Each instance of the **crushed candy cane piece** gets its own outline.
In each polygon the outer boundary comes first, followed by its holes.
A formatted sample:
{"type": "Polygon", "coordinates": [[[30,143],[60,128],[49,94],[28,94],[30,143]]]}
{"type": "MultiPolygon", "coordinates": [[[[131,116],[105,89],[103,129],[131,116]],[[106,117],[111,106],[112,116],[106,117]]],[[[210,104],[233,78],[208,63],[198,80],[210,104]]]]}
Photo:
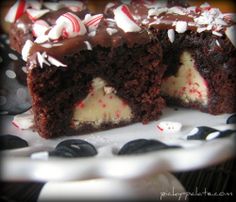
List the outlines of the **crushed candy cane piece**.
{"type": "Polygon", "coordinates": [[[87,50],[92,50],[92,47],[90,43],[88,42],[90,41],[84,41],[85,45],[86,43],[87,50]]]}
{"type": "Polygon", "coordinates": [[[49,36],[44,34],[43,35],[39,35],[35,40],[34,42],[38,44],[41,44],[49,40],[49,36]]]}
{"type": "Polygon", "coordinates": [[[120,6],[114,10],[114,18],[116,22],[118,27],[120,28],[125,32],[137,32],[141,31],[141,29],[137,24],[134,19],[129,9],[126,5],[122,5],[120,6]]]}
{"type": "Polygon", "coordinates": [[[16,1],[16,2],[9,10],[6,16],[5,17],[5,21],[12,23],[14,23],[24,12],[26,8],[26,1],[24,0],[18,0],[20,1],[16,1]]]}
{"type": "Polygon", "coordinates": [[[56,40],[60,38],[62,34],[63,28],[64,30],[64,25],[62,24],[56,24],[56,25],[52,27],[53,28],[49,31],[48,35],[48,39],[49,38],[53,40],[56,40]]]}
{"type": "Polygon", "coordinates": [[[175,33],[174,29],[169,29],[167,33],[168,35],[168,37],[171,43],[173,43],[175,39],[175,33]]]}
{"type": "Polygon", "coordinates": [[[157,128],[162,132],[169,133],[175,133],[180,131],[182,127],[182,124],[178,122],[168,121],[162,121],[157,124],[157,128]]]}
{"type": "Polygon", "coordinates": [[[226,29],[225,33],[229,40],[230,40],[234,47],[236,47],[236,34],[235,36],[236,30],[236,25],[233,25],[233,26],[226,28],[226,29]]]}
{"type": "Polygon", "coordinates": [[[30,19],[34,21],[39,18],[41,17],[50,11],[49,9],[43,9],[39,10],[33,9],[27,9],[26,12],[30,19]]]}
{"type": "Polygon", "coordinates": [[[29,57],[30,50],[33,45],[33,42],[31,40],[27,40],[24,45],[22,49],[22,53],[21,51],[22,55],[22,59],[25,61],[27,61],[28,55],[29,57]]]}
{"type": "Polygon", "coordinates": [[[83,23],[89,28],[89,32],[90,31],[96,30],[99,24],[103,17],[103,14],[99,14],[92,16],[89,14],[88,13],[85,17],[85,20],[84,18],[83,23]]]}
{"type": "Polygon", "coordinates": [[[188,27],[187,22],[183,21],[177,21],[175,28],[176,32],[180,33],[184,33],[187,29],[187,25],[188,27]]]}
{"type": "Polygon", "coordinates": [[[44,63],[48,65],[49,67],[50,65],[50,63],[46,60],[45,56],[46,58],[46,52],[42,53],[42,54],[39,52],[36,53],[37,55],[38,62],[41,68],[43,68],[43,65],[44,63]]]}
{"type": "Polygon", "coordinates": [[[62,63],[58,60],[51,56],[47,56],[47,60],[53,65],[58,67],[62,66],[63,67],[67,67],[67,65],[62,63]]]}
{"type": "Polygon", "coordinates": [[[48,23],[46,21],[42,20],[37,20],[32,26],[32,32],[35,37],[37,37],[45,34],[45,33],[50,27],[48,23]]]}
{"type": "Polygon", "coordinates": [[[87,31],[84,25],[78,16],[77,16],[70,12],[67,12],[59,17],[56,21],[56,25],[61,26],[63,26],[64,30],[63,28],[64,33],[64,37],[74,37],[78,35],[84,35],[87,31]]]}
{"type": "Polygon", "coordinates": [[[14,116],[14,118],[12,122],[13,125],[22,130],[24,130],[32,128],[34,125],[34,121],[33,114],[30,109],[29,111],[25,112],[25,113],[14,116]]]}

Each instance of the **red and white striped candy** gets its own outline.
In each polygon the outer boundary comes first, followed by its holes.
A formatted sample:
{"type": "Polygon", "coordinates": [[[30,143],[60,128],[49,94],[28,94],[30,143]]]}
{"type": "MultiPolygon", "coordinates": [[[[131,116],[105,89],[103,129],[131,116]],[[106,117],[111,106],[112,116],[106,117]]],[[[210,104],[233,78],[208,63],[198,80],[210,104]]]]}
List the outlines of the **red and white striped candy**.
{"type": "Polygon", "coordinates": [[[182,127],[182,124],[178,122],[168,121],[162,121],[157,124],[157,128],[162,132],[167,133],[175,133],[180,131],[182,127]]]}
{"type": "Polygon", "coordinates": [[[67,12],[61,16],[56,20],[56,24],[59,26],[62,25],[63,27],[63,37],[68,38],[74,37],[78,35],[84,35],[87,31],[84,25],[78,16],[77,16],[70,12],[67,12]]]}
{"type": "Polygon", "coordinates": [[[134,19],[129,9],[126,5],[122,5],[120,6],[114,10],[114,18],[118,27],[122,29],[125,32],[137,32],[141,31],[141,29],[137,24],[134,19]]]}
{"type": "Polygon", "coordinates": [[[37,9],[27,9],[26,12],[29,17],[32,21],[35,21],[36,20],[50,11],[49,9],[35,10],[37,9]]]}
{"type": "Polygon", "coordinates": [[[25,0],[20,0],[16,2],[9,10],[6,16],[5,17],[5,21],[12,23],[14,23],[24,12],[26,8],[26,4],[25,0]]]}
{"type": "Polygon", "coordinates": [[[63,1],[59,1],[60,4],[64,4],[62,5],[70,9],[71,11],[76,12],[80,11],[84,9],[84,3],[80,1],[68,1],[70,0],[66,1],[65,0],[63,1]]]}
{"type": "Polygon", "coordinates": [[[49,31],[48,35],[48,39],[49,38],[53,40],[57,40],[62,36],[63,28],[64,30],[64,25],[62,24],[56,24],[56,25],[52,27],[53,28],[49,31]]]}
{"type": "Polygon", "coordinates": [[[48,23],[46,21],[42,20],[37,20],[32,26],[32,32],[35,38],[36,37],[46,34],[45,33],[50,27],[48,23]]]}
{"type": "Polygon", "coordinates": [[[84,24],[88,27],[89,31],[93,31],[96,30],[99,24],[103,17],[103,14],[99,14],[92,16],[89,14],[88,13],[85,17],[85,19],[83,21],[84,24]]]}

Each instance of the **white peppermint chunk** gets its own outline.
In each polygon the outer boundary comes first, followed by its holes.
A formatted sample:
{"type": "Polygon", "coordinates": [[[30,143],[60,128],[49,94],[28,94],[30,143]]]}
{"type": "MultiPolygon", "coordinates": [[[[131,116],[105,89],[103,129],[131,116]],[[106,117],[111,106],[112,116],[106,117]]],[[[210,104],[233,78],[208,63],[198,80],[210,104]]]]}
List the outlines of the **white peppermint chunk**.
{"type": "Polygon", "coordinates": [[[12,122],[17,128],[18,126],[18,128],[23,130],[32,128],[34,124],[34,120],[33,115],[31,111],[27,111],[27,112],[15,116],[12,122]]]}
{"type": "Polygon", "coordinates": [[[49,67],[50,65],[49,61],[48,63],[47,61],[45,57],[46,57],[46,52],[45,52],[42,54],[38,52],[36,53],[37,55],[38,62],[41,68],[43,68],[43,65],[44,63],[48,65],[49,67]]]}
{"type": "Polygon", "coordinates": [[[26,11],[30,18],[34,20],[39,18],[44,15],[50,11],[49,9],[43,9],[39,10],[33,9],[27,9],[26,11]]]}
{"type": "Polygon", "coordinates": [[[236,25],[234,25],[232,26],[227,28],[225,32],[226,35],[231,42],[234,46],[235,48],[236,46],[236,25]]]}
{"type": "Polygon", "coordinates": [[[90,41],[84,41],[85,45],[86,43],[87,50],[92,50],[92,47],[90,43],[88,42],[90,41]]]}
{"type": "Polygon", "coordinates": [[[187,22],[183,21],[177,21],[175,28],[176,32],[180,33],[184,33],[187,29],[187,22]]]}
{"type": "Polygon", "coordinates": [[[168,35],[168,37],[171,43],[173,43],[175,39],[175,31],[173,29],[169,29],[167,33],[168,35]]]}
{"type": "Polygon", "coordinates": [[[62,63],[53,57],[52,56],[48,56],[47,59],[52,65],[59,67],[59,66],[66,67],[67,67],[67,65],[62,63]]]}
{"type": "Polygon", "coordinates": [[[27,61],[28,55],[29,57],[30,50],[33,45],[33,42],[31,40],[27,40],[24,45],[22,49],[22,53],[21,51],[22,55],[22,59],[25,61],[27,61]]]}
{"type": "Polygon", "coordinates": [[[161,132],[170,133],[175,133],[180,131],[182,127],[182,124],[178,122],[170,121],[163,121],[159,122],[157,126],[160,130],[161,132]]]}

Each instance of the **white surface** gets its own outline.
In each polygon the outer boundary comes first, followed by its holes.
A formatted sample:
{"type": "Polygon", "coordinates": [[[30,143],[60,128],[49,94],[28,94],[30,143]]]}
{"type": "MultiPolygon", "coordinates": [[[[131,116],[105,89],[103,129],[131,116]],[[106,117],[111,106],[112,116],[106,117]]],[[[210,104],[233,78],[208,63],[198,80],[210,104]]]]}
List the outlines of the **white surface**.
{"type": "Polygon", "coordinates": [[[226,119],[231,115],[227,114],[215,116],[193,110],[183,109],[176,110],[169,108],[164,110],[163,115],[159,121],[155,121],[146,125],[140,123],[116,129],[79,136],[62,137],[48,140],[40,138],[36,133],[29,130],[20,130],[16,128],[10,123],[13,117],[2,116],[1,122],[4,127],[2,133],[16,135],[28,141],[30,147],[3,152],[1,173],[1,177],[6,180],[23,180],[56,181],[93,179],[94,177],[101,178],[106,177],[124,179],[136,178],[145,176],[164,171],[181,171],[205,167],[227,160],[235,155],[235,139],[231,138],[225,138],[208,141],[185,140],[185,136],[196,126],[210,126],[222,130],[231,129],[235,129],[235,125],[226,125],[226,119]],[[94,157],[86,158],[63,159],[59,158],[44,160],[32,160],[30,157],[32,153],[36,152],[52,150],[58,143],[66,139],[71,139],[76,138],[85,140],[93,144],[98,149],[98,155],[94,157]],[[183,149],[171,149],[144,154],[131,156],[116,156],[117,151],[127,142],[138,138],[153,139],[159,140],[170,145],[177,144],[183,146],[183,149]],[[171,133],[161,132],[157,126],[160,121],[172,121],[182,123],[182,130],[176,133],[171,133]]]}
{"type": "Polygon", "coordinates": [[[97,200],[108,200],[112,201],[117,200],[125,200],[150,199],[159,201],[162,200],[170,200],[187,201],[187,195],[185,190],[176,178],[172,175],[168,173],[161,174],[139,179],[131,180],[97,179],[81,181],[69,182],[50,182],[45,184],[39,196],[38,202],[49,201],[70,201],[97,200]]]}

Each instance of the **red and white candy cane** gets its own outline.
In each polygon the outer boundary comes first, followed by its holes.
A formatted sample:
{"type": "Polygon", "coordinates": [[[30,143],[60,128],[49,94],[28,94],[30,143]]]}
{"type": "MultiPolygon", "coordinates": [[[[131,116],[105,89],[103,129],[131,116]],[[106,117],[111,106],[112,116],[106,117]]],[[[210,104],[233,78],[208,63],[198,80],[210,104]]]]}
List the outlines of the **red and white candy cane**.
{"type": "Polygon", "coordinates": [[[36,20],[50,11],[49,9],[35,10],[37,9],[27,9],[26,12],[29,17],[32,21],[35,21],[36,20]]]}
{"type": "Polygon", "coordinates": [[[9,10],[5,18],[5,21],[12,23],[13,23],[18,19],[19,19],[24,12],[26,8],[27,4],[26,6],[26,1],[24,0],[20,0],[16,2],[9,10]]]}
{"type": "Polygon", "coordinates": [[[61,16],[56,20],[56,24],[61,26],[62,24],[63,28],[63,37],[67,38],[73,37],[79,35],[84,35],[87,31],[84,25],[78,16],[77,16],[70,12],[67,12],[61,16]]]}
{"type": "Polygon", "coordinates": [[[103,14],[98,14],[93,16],[89,15],[86,15],[84,20],[83,23],[88,27],[89,31],[91,31],[96,30],[99,24],[103,17],[103,14]]]}
{"type": "Polygon", "coordinates": [[[36,37],[40,36],[44,34],[45,34],[45,33],[50,27],[48,23],[46,21],[42,20],[37,20],[37,22],[36,20],[32,26],[32,32],[35,38],[36,37]]]}
{"type": "Polygon", "coordinates": [[[119,27],[125,32],[137,32],[141,31],[141,29],[137,24],[132,15],[129,9],[126,5],[122,5],[120,6],[114,10],[114,18],[116,22],[118,27],[119,27]]]}

